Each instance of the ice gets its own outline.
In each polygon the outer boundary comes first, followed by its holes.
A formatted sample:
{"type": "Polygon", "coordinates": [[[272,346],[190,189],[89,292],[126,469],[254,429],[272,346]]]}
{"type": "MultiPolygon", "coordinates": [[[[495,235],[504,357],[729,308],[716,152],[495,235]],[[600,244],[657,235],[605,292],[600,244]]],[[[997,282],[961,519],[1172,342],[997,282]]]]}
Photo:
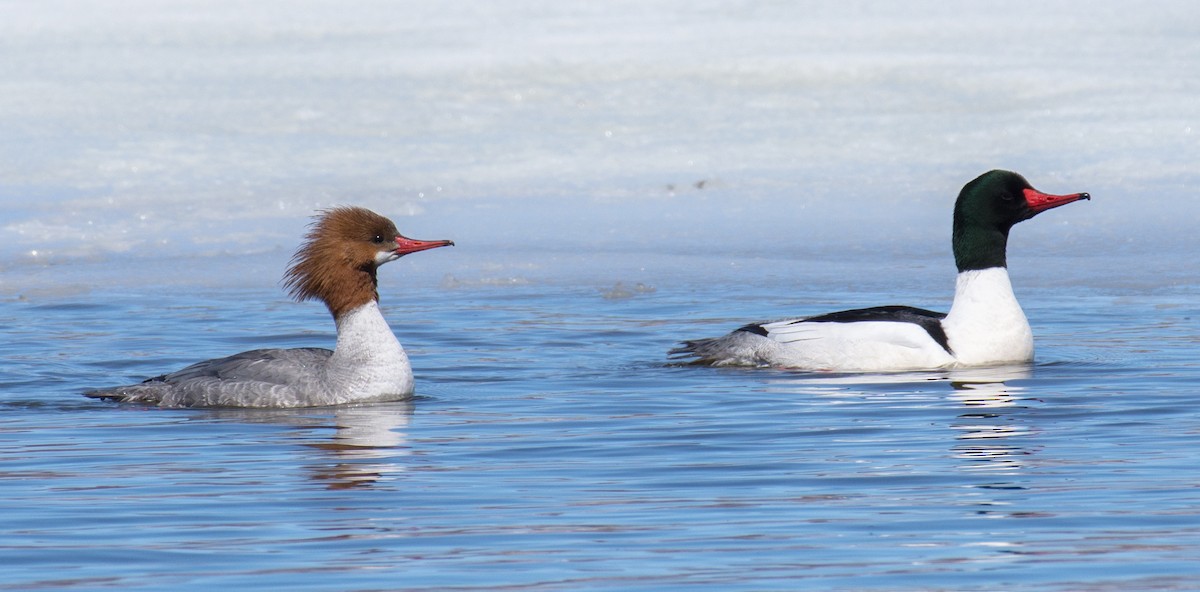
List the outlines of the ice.
{"type": "MultiPolygon", "coordinates": [[[[1181,0],[1130,4],[1111,0],[1039,2],[644,2],[566,3],[537,0],[457,3],[266,1],[93,2],[8,3],[0,25],[0,262],[7,284],[54,280],[44,266],[118,268],[132,261],[270,256],[275,267],[289,255],[313,210],[347,202],[378,209],[414,236],[453,238],[479,268],[508,249],[548,248],[587,253],[765,252],[945,249],[950,203],[961,184],[991,167],[1018,170],[1046,192],[1090,191],[1096,199],[1021,231],[1031,245],[1051,236],[1080,253],[1119,246],[1151,254],[1195,249],[1197,165],[1200,154],[1200,6],[1181,0]]],[[[121,281],[96,270],[98,282],[121,281]]]]}

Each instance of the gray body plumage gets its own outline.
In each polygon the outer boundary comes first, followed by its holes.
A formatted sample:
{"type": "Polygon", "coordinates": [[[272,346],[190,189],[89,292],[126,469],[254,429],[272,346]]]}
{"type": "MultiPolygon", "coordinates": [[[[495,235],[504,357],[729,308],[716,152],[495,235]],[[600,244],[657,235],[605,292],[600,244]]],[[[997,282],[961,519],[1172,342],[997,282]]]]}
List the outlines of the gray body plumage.
{"type": "Polygon", "coordinates": [[[332,350],[320,348],[298,348],[294,349],[264,349],[247,351],[224,358],[202,361],[175,372],[148,379],[142,383],[85,393],[88,397],[171,407],[188,407],[197,406],[288,407],[307,406],[305,402],[321,390],[322,369],[333,354],[332,350]]]}

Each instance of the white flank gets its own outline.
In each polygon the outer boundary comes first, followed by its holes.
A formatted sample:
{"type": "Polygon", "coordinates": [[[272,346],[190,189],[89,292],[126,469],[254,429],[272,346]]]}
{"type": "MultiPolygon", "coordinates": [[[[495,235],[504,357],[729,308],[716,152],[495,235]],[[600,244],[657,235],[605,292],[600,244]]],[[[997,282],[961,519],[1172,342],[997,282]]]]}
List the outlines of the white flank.
{"type": "Polygon", "coordinates": [[[788,321],[764,325],[769,337],[779,344],[771,356],[773,365],[820,370],[856,371],[893,371],[938,368],[952,365],[955,360],[921,327],[913,323],[877,321],[844,323],[830,322],[804,322],[792,324],[788,321]]]}

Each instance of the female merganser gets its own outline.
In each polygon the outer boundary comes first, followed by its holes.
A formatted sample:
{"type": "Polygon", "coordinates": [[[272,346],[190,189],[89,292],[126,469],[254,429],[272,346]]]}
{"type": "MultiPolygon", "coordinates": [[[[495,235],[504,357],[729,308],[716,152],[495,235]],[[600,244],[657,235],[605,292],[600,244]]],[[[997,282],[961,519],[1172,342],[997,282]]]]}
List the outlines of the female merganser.
{"type": "Polygon", "coordinates": [[[401,236],[390,219],[359,207],[337,207],[317,215],[304,242],[293,257],[284,279],[285,288],[298,301],[323,300],[334,318],[337,331],[336,349],[308,348],[254,350],[219,359],[203,361],[173,373],[152,378],[137,384],[85,392],[88,397],[172,407],[304,407],[407,399],[413,392],[413,376],[408,357],[383,317],[378,304],[377,267],[411,253],[451,245],[453,241],[420,241],[401,236]]]}
{"type": "Polygon", "coordinates": [[[993,170],[964,185],[956,201],[953,218],[952,243],[958,274],[954,299],[949,314],[905,306],[887,306],[843,311],[812,317],[746,325],[723,337],[686,341],[668,354],[676,358],[691,358],[694,364],[768,366],[831,371],[900,371],[1031,362],[1034,354],[1031,328],[1012,290],[1006,266],[1006,244],[1011,227],[1048,209],[1091,197],[1086,193],[1051,195],[1036,191],[1023,177],[1013,172],[993,170]]]}

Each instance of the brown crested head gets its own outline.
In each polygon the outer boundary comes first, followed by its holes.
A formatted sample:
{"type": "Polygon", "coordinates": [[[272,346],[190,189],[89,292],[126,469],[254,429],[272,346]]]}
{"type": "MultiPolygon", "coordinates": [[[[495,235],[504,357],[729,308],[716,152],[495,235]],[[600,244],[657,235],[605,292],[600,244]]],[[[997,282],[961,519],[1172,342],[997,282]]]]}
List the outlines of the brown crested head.
{"type": "Polygon", "coordinates": [[[293,257],[283,280],[285,289],[299,301],[318,299],[324,301],[335,318],[373,300],[378,300],[376,270],[381,265],[410,253],[455,244],[450,240],[427,241],[410,239],[399,234],[394,224],[386,218],[362,207],[338,207],[321,212],[315,216],[303,243],[293,257]]]}
{"type": "Polygon", "coordinates": [[[284,286],[291,296],[300,301],[315,299],[323,300],[335,317],[378,298],[376,272],[378,266],[391,259],[390,254],[396,249],[396,238],[399,234],[391,221],[369,210],[358,207],[338,207],[321,212],[315,217],[302,244],[293,257],[284,278],[284,286]]]}

